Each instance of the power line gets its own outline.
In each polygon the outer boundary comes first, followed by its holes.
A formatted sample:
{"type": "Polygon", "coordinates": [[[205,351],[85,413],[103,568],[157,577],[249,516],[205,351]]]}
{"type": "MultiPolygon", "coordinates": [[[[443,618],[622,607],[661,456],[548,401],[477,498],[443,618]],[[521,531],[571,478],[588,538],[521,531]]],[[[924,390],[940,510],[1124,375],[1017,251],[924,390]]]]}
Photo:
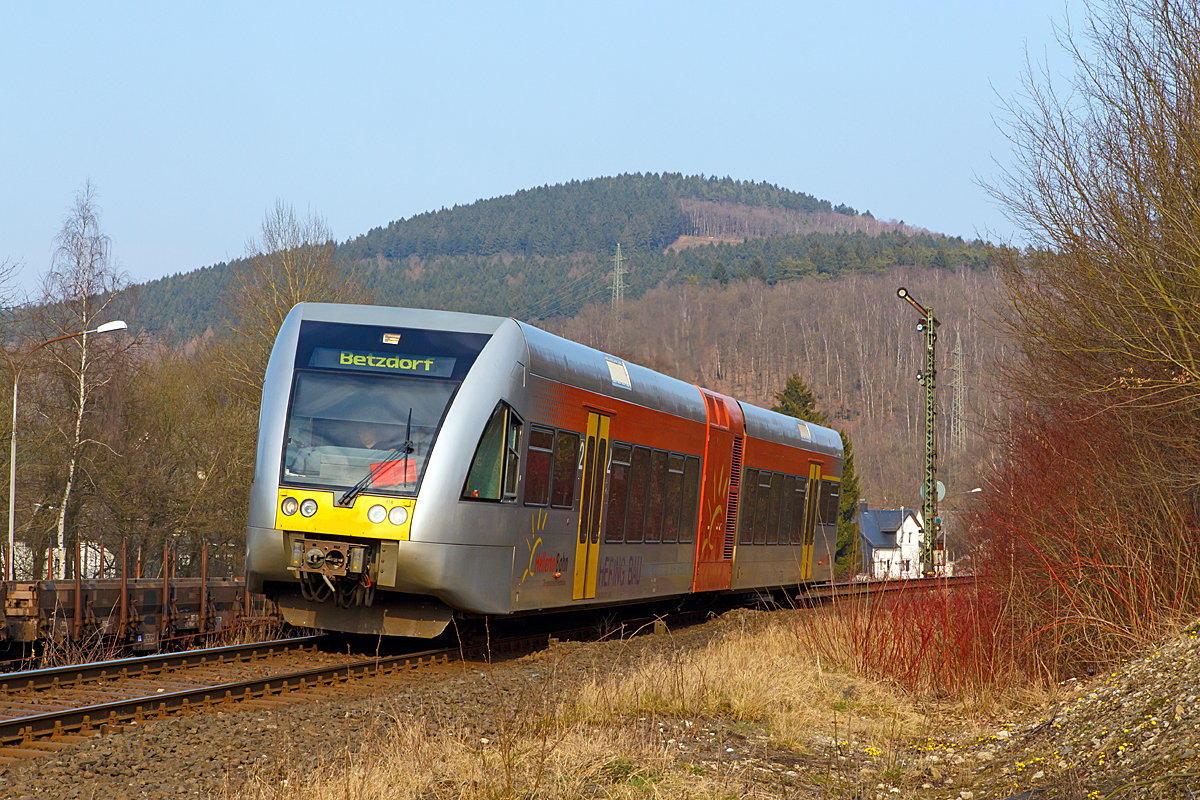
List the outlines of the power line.
{"type": "Polygon", "coordinates": [[[616,337],[617,345],[616,349],[620,349],[622,336],[621,313],[623,301],[624,287],[622,265],[621,246],[619,242],[614,260],[611,302],[614,332],[616,337]]]}
{"type": "Polygon", "coordinates": [[[965,367],[960,333],[956,332],[956,344],[953,352],[954,358],[953,372],[954,376],[952,381],[953,395],[951,414],[950,449],[957,452],[965,449],[966,443],[965,416],[966,402],[965,367]]]}

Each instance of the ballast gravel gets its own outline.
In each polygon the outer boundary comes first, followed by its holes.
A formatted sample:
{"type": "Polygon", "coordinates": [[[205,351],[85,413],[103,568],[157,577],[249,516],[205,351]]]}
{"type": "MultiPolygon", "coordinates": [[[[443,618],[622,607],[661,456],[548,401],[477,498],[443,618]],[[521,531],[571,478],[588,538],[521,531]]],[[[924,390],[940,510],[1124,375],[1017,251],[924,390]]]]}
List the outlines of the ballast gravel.
{"type": "MultiPolygon", "coordinates": [[[[943,728],[943,736],[887,752],[814,737],[810,754],[792,753],[772,744],[770,733],[712,720],[693,727],[691,721],[652,720],[664,742],[681,750],[698,769],[710,769],[715,762],[742,765],[749,795],[801,797],[828,796],[829,786],[819,793],[805,777],[818,762],[835,765],[825,773],[843,781],[836,795],[871,800],[911,797],[952,800],[1141,797],[1195,798],[1200,781],[1200,623],[1159,648],[1088,680],[1066,683],[1059,704],[992,723],[983,736],[943,728]]],[[[153,721],[75,744],[49,756],[10,764],[0,772],[0,798],[170,798],[235,796],[251,775],[283,777],[300,770],[333,771],[355,758],[360,742],[369,741],[402,714],[427,719],[429,726],[471,730],[483,741],[495,735],[497,720],[512,713],[547,660],[555,663],[555,684],[565,692],[625,657],[636,658],[650,651],[701,647],[722,629],[720,620],[671,634],[589,644],[558,643],[550,660],[540,653],[489,666],[460,663],[421,669],[393,678],[351,682],[293,698],[294,702],[272,708],[238,709],[153,721]]]]}
{"type": "MultiPolygon", "coordinates": [[[[505,705],[522,697],[530,679],[530,662],[536,655],[490,665],[456,663],[419,669],[395,677],[354,681],[298,696],[290,704],[271,709],[240,710],[236,704],[225,711],[164,719],[125,727],[123,732],[90,739],[48,756],[10,764],[0,774],[0,797],[20,800],[49,797],[118,800],[201,797],[235,793],[248,774],[285,774],[308,763],[315,771],[346,763],[358,751],[358,744],[394,722],[396,713],[422,716],[449,727],[473,729],[483,737],[494,735],[497,714],[505,714],[505,705]]],[[[564,687],[589,677],[617,646],[632,655],[654,648],[703,646],[717,629],[710,624],[663,636],[645,636],[624,642],[589,644],[566,642],[556,644],[556,682],[564,687]]]]}

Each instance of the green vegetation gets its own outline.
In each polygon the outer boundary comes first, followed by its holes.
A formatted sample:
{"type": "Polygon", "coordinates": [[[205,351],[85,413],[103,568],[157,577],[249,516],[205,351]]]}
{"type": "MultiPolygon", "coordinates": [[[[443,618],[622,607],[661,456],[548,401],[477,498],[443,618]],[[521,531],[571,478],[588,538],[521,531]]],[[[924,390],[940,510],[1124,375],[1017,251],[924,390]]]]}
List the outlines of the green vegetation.
{"type": "MultiPolygon", "coordinates": [[[[992,255],[983,243],[942,237],[856,214],[854,209],[767,184],[695,176],[635,174],[548,186],[397,221],[337,246],[337,257],[344,270],[381,304],[497,314],[532,320],[575,315],[586,303],[604,299],[611,286],[611,259],[619,242],[627,258],[626,296],[631,299],[662,283],[754,278],[769,283],[812,277],[831,279],[847,273],[878,273],[894,266],[987,269],[992,255]],[[698,236],[692,245],[709,241],[704,232],[721,229],[709,245],[667,249],[682,236],[698,236]]],[[[151,332],[173,331],[185,339],[224,328],[226,310],[220,299],[240,261],[235,260],[138,286],[138,321],[151,332]]]]}
{"type": "MultiPolygon", "coordinates": [[[[489,257],[507,254],[528,259],[614,251],[618,243],[630,250],[661,250],[688,232],[688,219],[679,203],[681,198],[808,212],[833,211],[829,202],[768,184],[665,173],[623,175],[536,188],[397,221],[347,242],[341,249],[349,260],[428,258],[463,256],[489,257]]],[[[854,214],[854,209],[839,205],[840,213],[854,214]]]]}
{"type": "MultiPolygon", "coordinates": [[[[835,561],[835,573],[840,577],[852,577],[860,564],[859,534],[856,516],[860,494],[858,482],[855,472],[852,445],[843,429],[839,434],[843,444],[844,460],[840,490],[835,561]]],[[[816,398],[800,375],[794,372],[787,380],[785,388],[774,396],[778,404],[770,410],[820,425],[829,425],[829,415],[816,409],[816,398]]]]}

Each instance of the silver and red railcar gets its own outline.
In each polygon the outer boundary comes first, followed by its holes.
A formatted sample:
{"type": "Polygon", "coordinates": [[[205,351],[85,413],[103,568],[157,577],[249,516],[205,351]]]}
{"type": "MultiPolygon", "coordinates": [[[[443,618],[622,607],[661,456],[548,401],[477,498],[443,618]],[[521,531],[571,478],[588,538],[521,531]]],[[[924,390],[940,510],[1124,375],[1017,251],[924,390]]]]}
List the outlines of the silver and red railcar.
{"type": "Polygon", "coordinates": [[[843,446],[836,431],[759,408],[672,378],[508,318],[423,310],[308,303],[295,306],[281,326],[265,377],[247,543],[248,587],[276,599],[289,623],[331,630],[422,637],[437,636],[455,616],[516,615],[683,597],[695,593],[745,592],[831,580],[843,446]]]}

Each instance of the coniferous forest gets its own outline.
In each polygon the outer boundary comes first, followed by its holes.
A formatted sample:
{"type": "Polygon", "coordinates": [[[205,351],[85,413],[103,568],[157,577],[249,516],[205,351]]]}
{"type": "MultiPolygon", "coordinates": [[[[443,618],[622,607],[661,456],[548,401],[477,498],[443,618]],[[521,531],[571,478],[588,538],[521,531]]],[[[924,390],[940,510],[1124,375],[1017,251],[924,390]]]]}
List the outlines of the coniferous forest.
{"type": "MultiPolygon", "coordinates": [[[[547,186],[395,221],[338,245],[336,251],[348,277],[382,304],[506,315],[532,321],[577,314],[587,303],[606,298],[611,289],[612,262],[618,243],[622,247],[625,293],[630,300],[661,284],[754,278],[770,284],[807,277],[828,280],[847,273],[872,274],[898,266],[926,266],[941,269],[987,269],[990,257],[984,243],[946,237],[893,222],[880,222],[868,213],[768,184],[673,174],[634,174],[547,186]]],[[[153,281],[138,287],[138,313],[146,328],[188,339],[221,326],[225,310],[220,298],[237,261],[153,281]]]]}

